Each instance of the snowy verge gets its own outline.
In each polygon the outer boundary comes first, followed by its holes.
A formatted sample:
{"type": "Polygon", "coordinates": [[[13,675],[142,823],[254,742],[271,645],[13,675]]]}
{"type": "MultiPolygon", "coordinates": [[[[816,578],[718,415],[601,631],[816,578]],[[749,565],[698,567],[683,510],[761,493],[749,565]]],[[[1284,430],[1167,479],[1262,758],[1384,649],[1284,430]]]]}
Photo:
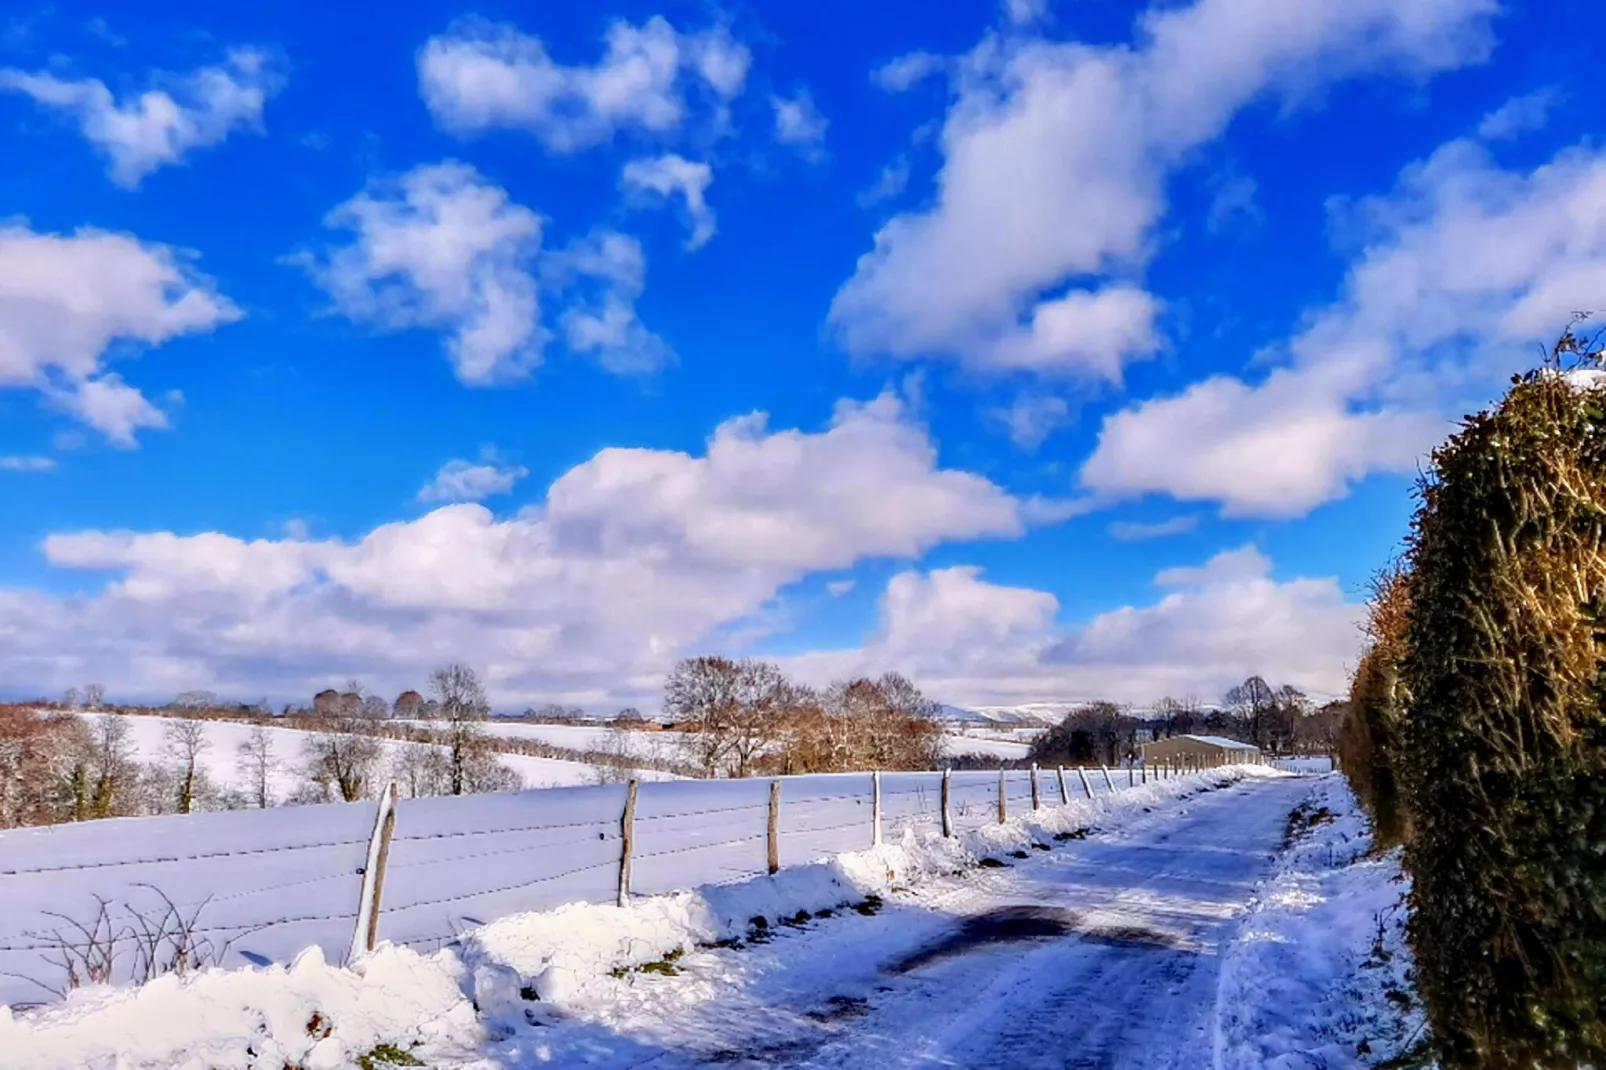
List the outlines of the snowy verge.
{"type": "Polygon", "coordinates": [[[428,956],[387,943],[349,969],[329,965],[315,948],[290,964],[169,976],[136,988],[78,989],[62,1004],[21,1013],[0,1006],[0,1046],[8,1070],[140,1070],[144,1068],[358,1070],[399,1062],[405,1065],[470,1065],[483,1044],[539,1017],[608,1001],[629,981],[622,975],[698,946],[749,939],[789,917],[875,901],[931,876],[955,874],[992,857],[1044,847],[1093,827],[1112,829],[1174,800],[1250,777],[1284,775],[1260,766],[1215,769],[1037,811],[946,839],[928,830],[909,829],[877,847],[788,868],[769,876],[634,900],[627,909],[585,903],[507,917],[465,933],[455,945],[428,956]]]}
{"type": "Polygon", "coordinates": [[[1224,953],[1216,1009],[1215,1070],[1304,1070],[1315,1065],[1332,1070],[1375,1066],[1420,1046],[1425,1035],[1421,1006],[1413,984],[1413,964],[1405,938],[1407,877],[1401,870],[1399,850],[1373,855],[1370,825],[1341,775],[1329,774],[1318,779],[1308,800],[1290,817],[1290,844],[1224,953]]]}

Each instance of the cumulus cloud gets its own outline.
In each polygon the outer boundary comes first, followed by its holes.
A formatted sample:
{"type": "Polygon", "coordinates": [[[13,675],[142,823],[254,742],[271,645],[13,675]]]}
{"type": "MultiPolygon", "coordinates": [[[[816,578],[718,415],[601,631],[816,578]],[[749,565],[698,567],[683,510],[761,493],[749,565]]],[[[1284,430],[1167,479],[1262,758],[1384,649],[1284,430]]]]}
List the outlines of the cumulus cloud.
{"type": "Polygon", "coordinates": [[[663,339],[644,327],[634,306],[645,285],[646,258],[639,242],[631,236],[609,230],[599,230],[552,254],[547,276],[572,302],[558,320],[566,344],[572,352],[590,356],[608,371],[622,375],[650,374],[675,361],[674,352],[663,339]]]}
{"type": "Polygon", "coordinates": [[[604,54],[592,65],[564,65],[550,57],[542,40],[507,24],[475,19],[461,21],[426,43],[418,58],[419,90],[439,126],[462,135],[497,128],[528,130],[551,151],[570,154],[608,141],[621,131],[663,138],[680,129],[689,114],[688,90],[695,89],[717,110],[744,89],[750,53],[721,26],[687,34],[656,15],[638,26],[622,20],[613,22],[606,32],[604,54]]]}
{"type": "Polygon", "coordinates": [[[907,358],[946,354],[982,368],[1003,364],[1112,378],[1112,367],[1154,350],[1151,316],[1134,297],[1165,205],[1164,179],[1200,145],[1217,138],[1239,111],[1273,92],[1292,100],[1338,78],[1382,70],[1421,75],[1478,61],[1488,54],[1494,0],[1439,0],[1405,7],[1390,0],[1306,0],[1278,5],[1252,0],[1196,0],[1185,7],[1157,6],[1140,17],[1134,44],[1105,46],[1052,42],[1020,33],[990,34],[957,65],[956,97],[944,121],[940,142],[945,157],[932,206],[889,219],[833,302],[829,320],[851,352],[907,358]],[[1043,347],[1033,344],[1041,314],[1064,330],[1043,347]],[[1119,308],[1094,299],[1112,293],[1124,294],[1119,308]],[[1099,312],[1089,324],[1077,319],[1080,312],[1099,312]],[[1091,343],[1073,341],[1085,330],[1091,343]]]}
{"type": "Polygon", "coordinates": [[[872,82],[887,92],[904,92],[929,77],[946,72],[952,64],[947,58],[923,51],[914,51],[894,58],[874,69],[871,75],[872,82]]]}
{"type": "Polygon", "coordinates": [[[663,670],[711,633],[759,612],[783,587],[815,571],[840,572],[867,558],[914,558],[941,541],[1018,536],[1026,526],[1022,503],[980,475],[938,467],[935,445],[893,394],[865,402],[843,401],[822,430],[771,429],[760,412],[720,424],[701,454],[645,449],[607,449],[556,479],[540,504],[504,520],[475,504],[449,504],[415,520],[386,524],[353,541],[284,538],[247,541],[220,534],[84,532],[52,535],[43,548],[56,568],[111,571],[114,578],[92,597],[70,599],[0,588],[0,677],[45,691],[92,674],[144,694],[201,687],[241,694],[306,695],[333,677],[356,674],[387,688],[413,684],[442,659],[466,658],[484,669],[500,702],[511,704],[561,694],[577,702],[655,697],[663,670]]]}
{"type": "Polygon", "coordinates": [[[509,492],[518,481],[529,474],[526,468],[501,462],[494,450],[486,450],[479,462],[457,459],[449,460],[418,493],[418,500],[425,502],[470,502],[509,492]]]}
{"type": "Polygon", "coordinates": [[[239,318],[239,310],[215,290],[212,282],[192,270],[185,255],[166,246],[143,243],[131,235],[84,229],[69,236],[35,232],[23,224],[0,225],[0,388],[32,389],[121,447],[135,446],[138,429],[166,427],[166,416],[134,388],[105,369],[106,353],[114,342],[153,346],[186,334],[205,332],[239,318]]]}
{"type": "Polygon", "coordinates": [[[260,50],[243,48],[230,51],[222,65],[205,67],[183,76],[156,75],[151,89],[119,100],[103,81],[95,79],[67,80],[45,72],[31,73],[10,69],[0,70],[0,87],[27,94],[42,106],[66,113],[76,121],[84,137],[109,158],[112,181],[126,188],[136,188],[144,177],[162,166],[180,163],[190,150],[219,144],[236,130],[260,131],[265,103],[284,82],[271,56],[260,50]]]}
{"type": "Polygon", "coordinates": [[[1575,309],[1592,308],[1606,290],[1606,152],[1586,147],[1567,149],[1532,170],[1503,168],[1475,139],[1458,139],[1404,170],[1393,192],[1350,204],[1339,212],[1338,232],[1358,249],[1336,302],[1307,314],[1304,328],[1272,353],[1278,365],[1258,379],[1213,376],[1174,396],[1149,400],[1107,418],[1081,479],[1088,488],[1114,496],[1157,492],[1185,500],[1218,501],[1227,516],[1299,516],[1374,472],[1408,473],[1448,428],[1450,417],[1481,403],[1509,374],[1531,360],[1534,345],[1553,339],[1575,309]]]}
{"type": "Polygon", "coordinates": [[[802,655],[787,661],[789,669],[812,681],[898,669],[920,682],[922,689],[946,702],[965,705],[1105,699],[1121,702],[1149,702],[1166,695],[1214,698],[1253,673],[1324,695],[1343,691],[1349,663],[1358,652],[1361,605],[1347,601],[1333,579],[1298,578],[1281,583],[1271,577],[1271,561],[1251,546],[1219,554],[1200,567],[1167,569],[1155,578],[1163,592],[1157,601],[1098,614],[1082,626],[1057,625],[1058,601],[1047,592],[990,583],[978,568],[966,566],[896,575],[881,600],[881,630],[862,649],[802,655]]]}
{"type": "Polygon", "coordinates": [[[774,115],[774,136],[779,143],[793,147],[806,155],[817,155],[824,140],[829,122],[819,111],[807,90],[800,90],[791,97],[771,96],[771,104],[774,115]]]}
{"type": "Polygon", "coordinates": [[[712,180],[712,171],[709,164],[691,161],[675,154],[669,154],[656,158],[630,161],[623,168],[621,181],[627,190],[655,194],[661,198],[679,197],[689,230],[686,247],[695,250],[705,244],[714,236],[716,229],[715,216],[706,203],[706,191],[712,180]]]}
{"type": "Polygon", "coordinates": [[[525,377],[539,362],[544,341],[534,263],[541,243],[542,219],[466,164],[450,161],[416,168],[398,178],[377,182],[328,214],[326,227],[354,232],[350,245],[334,248],[325,258],[301,258],[344,316],[390,330],[429,326],[447,332],[447,350],[460,381],[475,386],[525,377]]]}

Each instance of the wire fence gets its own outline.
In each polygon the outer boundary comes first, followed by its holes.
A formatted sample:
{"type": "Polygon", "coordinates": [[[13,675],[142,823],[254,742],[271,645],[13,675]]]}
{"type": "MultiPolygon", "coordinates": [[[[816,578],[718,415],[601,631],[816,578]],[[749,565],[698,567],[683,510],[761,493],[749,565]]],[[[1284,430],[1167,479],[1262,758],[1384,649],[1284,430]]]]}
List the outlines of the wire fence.
{"type": "Polygon", "coordinates": [[[643,782],[469,796],[408,799],[162,817],[119,819],[0,832],[0,1004],[45,1003],[70,986],[66,974],[87,941],[106,944],[108,981],[136,980],[138,935],[157,914],[188,919],[187,937],[207,940],[207,962],[225,966],[286,961],[315,945],[336,962],[380,938],[429,950],[495,918],[577,902],[604,903],[750,877],[899,836],[907,827],[958,834],[1026,811],[1127,789],[1128,772],[1091,769],[824,774],[763,779],[643,782]]]}

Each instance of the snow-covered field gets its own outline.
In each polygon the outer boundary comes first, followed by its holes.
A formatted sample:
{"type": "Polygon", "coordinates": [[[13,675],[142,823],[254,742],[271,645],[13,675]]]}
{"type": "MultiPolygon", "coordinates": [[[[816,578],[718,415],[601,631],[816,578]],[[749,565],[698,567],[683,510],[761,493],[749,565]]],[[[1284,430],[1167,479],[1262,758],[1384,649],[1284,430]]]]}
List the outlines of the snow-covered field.
{"type": "MultiPolygon", "coordinates": [[[[8,1070],[304,1067],[317,1070],[380,1064],[400,1052],[440,1070],[566,1065],[677,1067],[750,1061],[802,1066],[1051,1065],[1085,1054],[1093,1065],[1118,1065],[1108,1056],[1173,1053],[1165,1063],[1128,1058],[1122,1065],[1206,1066],[1217,958],[1200,953],[1239,912],[1279,837],[1285,814],[1309,784],[1253,768],[1214,770],[1018,816],[1001,825],[980,822],[950,840],[915,822],[874,847],[760,876],[613,906],[571,906],[468,928],[439,952],[389,945],[343,969],[314,949],[290,964],[207,971],[132,988],[80,990],[62,1005],[20,1014],[0,1009],[0,1045],[8,1070]],[[1003,867],[975,869],[982,858],[1003,859],[1003,867]]],[[[659,785],[670,795],[712,784],[659,785]]]]}
{"type": "MultiPolygon", "coordinates": [[[[250,795],[253,789],[249,769],[239,760],[239,748],[253,730],[250,724],[223,721],[199,721],[207,743],[197,762],[220,791],[250,795]]],[[[567,787],[597,783],[598,769],[584,763],[503,753],[498,760],[520,777],[525,788],[567,787]]],[[[287,800],[304,781],[304,747],[311,733],[297,729],[268,727],[275,761],[270,775],[270,793],[276,802],[287,800]]],[[[153,715],[87,714],[81,715],[90,720],[113,715],[129,724],[128,739],[133,759],[143,764],[158,765],[172,760],[166,746],[166,729],[177,719],[153,715]]],[[[387,740],[381,742],[386,761],[392,759],[405,744],[387,740]]],[[[524,726],[491,724],[486,729],[494,734],[505,735],[505,730],[524,726]]],[[[670,775],[647,771],[638,774],[645,779],[670,779],[670,775]]],[[[607,735],[607,729],[578,728],[573,731],[607,735]]]]}
{"type": "Polygon", "coordinates": [[[944,753],[951,756],[974,755],[1012,760],[1026,759],[1030,751],[1030,743],[1001,739],[989,736],[953,733],[945,733],[943,741],[944,753]]]}
{"type": "MultiPolygon", "coordinates": [[[[485,731],[494,736],[507,739],[534,741],[581,751],[592,750],[611,751],[617,747],[630,756],[651,759],[673,759],[677,757],[686,733],[670,731],[618,730],[603,726],[539,724],[503,721],[494,718],[483,725],[485,731]]],[[[428,722],[415,721],[406,723],[428,726],[428,722]]]]}
{"type": "Polygon", "coordinates": [[[1274,878],[1258,893],[1255,904],[1225,955],[1216,1034],[1216,1066],[1221,1070],[1321,1067],[1331,1070],[1359,1070],[1389,1062],[1422,1040],[1424,1025],[1421,1005],[1410,979],[1412,963],[1404,932],[1409,879],[1401,871],[1399,850],[1373,856],[1370,828],[1341,776],[1322,776],[1304,809],[1315,818],[1280,861],[1274,878]]]}

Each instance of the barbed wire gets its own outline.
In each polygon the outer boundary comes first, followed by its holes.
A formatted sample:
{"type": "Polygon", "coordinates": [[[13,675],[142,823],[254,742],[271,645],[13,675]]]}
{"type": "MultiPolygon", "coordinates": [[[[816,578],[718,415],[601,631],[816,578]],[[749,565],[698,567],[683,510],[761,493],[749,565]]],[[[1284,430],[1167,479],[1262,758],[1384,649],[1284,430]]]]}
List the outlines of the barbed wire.
{"type": "Polygon", "coordinates": [[[318,843],[201,852],[196,854],[139,859],[130,859],[47,866],[19,869],[0,869],[0,877],[13,877],[141,865],[156,865],[297,851],[327,849],[337,847],[367,844],[370,837],[365,836],[360,839],[343,840],[318,843]]]}

